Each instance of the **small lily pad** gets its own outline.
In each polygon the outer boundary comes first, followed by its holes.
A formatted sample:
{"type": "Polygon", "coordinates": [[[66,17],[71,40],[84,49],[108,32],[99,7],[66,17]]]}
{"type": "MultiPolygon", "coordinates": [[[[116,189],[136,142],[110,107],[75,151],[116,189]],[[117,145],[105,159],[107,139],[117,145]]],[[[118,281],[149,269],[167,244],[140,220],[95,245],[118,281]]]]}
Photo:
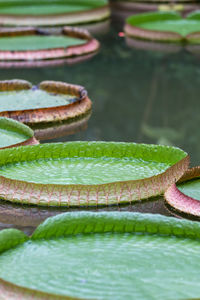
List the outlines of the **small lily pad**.
{"type": "Polygon", "coordinates": [[[24,29],[22,28],[13,29],[15,28],[1,28],[0,33],[0,60],[5,61],[23,61],[44,60],[66,58],[76,56],[84,55],[95,52],[99,49],[99,42],[91,36],[87,30],[76,28],[68,27],[64,27],[59,34],[51,34],[48,30],[44,30],[31,28],[24,29]]]}
{"type": "Polygon", "coordinates": [[[87,96],[87,91],[81,86],[69,84],[63,82],[45,81],[36,86],[32,86],[32,84],[23,80],[9,80],[7,81],[0,81],[0,116],[9,117],[27,124],[33,124],[55,122],[66,120],[71,121],[76,118],[83,116],[91,110],[91,102],[87,96]]]}
{"type": "Polygon", "coordinates": [[[47,144],[31,147],[27,150],[24,148],[19,148],[14,151],[10,150],[5,150],[1,152],[0,161],[0,181],[2,181],[2,187],[0,191],[0,197],[9,201],[32,204],[54,206],[74,206],[105,205],[125,203],[143,199],[158,195],[164,192],[172,183],[180,178],[188,167],[189,160],[187,154],[183,151],[177,148],[165,146],[125,143],[103,142],[67,142],[69,143],[47,144]]]}
{"type": "Polygon", "coordinates": [[[20,1],[13,0],[9,1],[0,1],[0,16],[1,24],[8,26],[57,26],[75,24],[80,24],[84,23],[97,22],[103,20],[109,17],[110,12],[107,0],[66,0],[53,0],[49,1],[43,0],[39,1],[37,0],[31,1],[33,0],[22,0],[20,1]]]}
{"type": "Polygon", "coordinates": [[[0,117],[0,149],[11,148],[9,147],[20,146],[25,145],[38,144],[38,142],[34,137],[34,132],[27,126],[11,119],[0,117]]]}
{"type": "Polygon", "coordinates": [[[12,229],[7,229],[0,232],[0,292],[6,297],[11,294],[17,299],[27,299],[31,296],[38,299],[83,299],[158,299],[189,299],[199,297],[199,284],[200,276],[199,271],[200,223],[170,218],[158,215],[131,213],[98,213],[80,212],[78,213],[67,213],[48,219],[36,229],[33,235],[29,238],[19,231],[12,229]]]}
{"type": "Polygon", "coordinates": [[[195,167],[193,168],[188,170],[179,181],[176,186],[174,183],[166,192],[165,194],[166,204],[168,208],[172,210],[175,214],[179,214],[184,217],[194,219],[199,219],[200,217],[200,167],[195,167]]]}
{"type": "Polygon", "coordinates": [[[168,42],[183,43],[183,42],[199,44],[200,42],[200,12],[190,13],[186,18],[182,18],[178,13],[172,12],[154,12],[152,13],[146,13],[133,16],[127,18],[126,22],[125,31],[127,35],[143,39],[155,40],[164,42],[168,42]]]}

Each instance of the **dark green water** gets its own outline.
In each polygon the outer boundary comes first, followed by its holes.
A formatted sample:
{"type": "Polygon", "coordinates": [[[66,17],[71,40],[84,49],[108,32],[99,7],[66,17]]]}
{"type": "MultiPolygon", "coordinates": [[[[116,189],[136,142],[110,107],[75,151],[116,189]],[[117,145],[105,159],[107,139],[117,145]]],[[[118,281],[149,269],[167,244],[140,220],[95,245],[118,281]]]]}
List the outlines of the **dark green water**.
{"type": "MultiPolygon", "coordinates": [[[[102,45],[100,52],[89,60],[78,64],[39,68],[12,68],[0,70],[0,80],[17,78],[29,80],[35,84],[43,80],[56,80],[74,83],[85,86],[93,103],[93,112],[88,124],[88,129],[72,135],[52,140],[56,142],[60,141],[91,140],[119,141],[153,143],[162,143],[180,147],[191,155],[191,165],[200,165],[200,150],[199,127],[200,123],[199,110],[200,88],[200,57],[184,50],[174,53],[167,53],[133,49],[127,46],[123,37],[119,37],[120,26],[112,25],[109,32],[98,37],[102,45]]],[[[39,212],[45,215],[44,208],[39,212]]],[[[0,223],[3,218],[0,214],[0,223]]],[[[4,201],[1,206],[5,207],[4,201]]]]}

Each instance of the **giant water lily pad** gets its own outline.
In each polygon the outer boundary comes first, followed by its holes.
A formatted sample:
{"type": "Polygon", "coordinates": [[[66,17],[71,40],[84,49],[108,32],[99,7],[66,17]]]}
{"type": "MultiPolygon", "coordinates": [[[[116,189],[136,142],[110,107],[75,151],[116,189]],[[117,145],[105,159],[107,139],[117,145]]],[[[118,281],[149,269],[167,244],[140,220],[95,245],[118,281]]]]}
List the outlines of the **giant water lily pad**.
{"type": "Polygon", "coordinates": [[[125,31],[127,35],[143,39],[155,40],[165,42],[171,42],[180,43],[184,42],[193,43],[200,43],[200,12],[190,13],[186,18],[182,18],[178,13],[172,12],[155,12],[153,13],[149,13],[137,15],[129,17],[126,21],[125,31]]]}
{"type": "Polygon", "coordinates": [[[0,149],[9,148],[15,146],[29,145],[34,144],[38,144],[38,142],[34,137],[34,132],[27,126],[11,119],[0,117],[0,149]]]}
{"type": "Polygon", "coordinates": [[[200,167],[195,167],[193,168],[188,170],[179,181],[177,185],[175,184],[174,184],[167,190],[165,194],[166,204],[169,209],[173,212],[187,218],[198,219],[200,218],[200,167]]]}
{"type": "Polygon", "coordinates": [[[178,0],[174,1],[168,0],[170,1],[164,0],[114,0],[110,0],[111,10],[112,8],[112,14],[116,20],[121,21],[124,23],[125,19],[133,15],[144,13],[148,13],[157,11],[162,12],[167,12],[171,11],[173,12],[177,12],[184,16],[196,10],[200,10],[200,6],[197,2],[191,1],[186,0],[186,1],[178,0]],[[182,3],[179,2],[181,1],[182,3]]]}
{"type": "Polygon", "coordinates": [[[79,0],[50,0],[33,0],[22,0],[20,1],[13,0],[9,1],[0,1],[0,22],[2,25],[23,26],[53,26],[75,24],[95,22],[100,21],[109,17],[110,13],[108,4],[108,0],[85,0],[87,1],[79,0]]]}
{"type": "Polygon", "coordinates": [[[36,299],[140,299],[189,299],[199,297],[199,284],[200,276],[199,271],[200,223],[165,217],[158,215],[123,213],[81,213],[68,213],[51,218],[38,227],[30,239],[20,231],[13,229],[4,230],[0,232],[0,291],[3,299],[9,299],[11,294],[13,299],[28,299],[32,297],[36,299]]]}
{"type": "Polygon", "coordinates": [[[172,183],[180,178],[188,167],[188,157],[186,153],[178,148],[163,146],[128,143],[96,142],[70,142],[68,143],[48,144],[22,148],[18,148],[14,151],[10,150],[2,150],[0,158],[0,178],[1,184],[0,197],[9,201],[32,204],[54,206],[74,206],[105,205],[125,203],[147,198],[158,195],[164,192],[172,183]]]}
{"type": "Polygon", "coordinates": [[[44,81],[37,86],[32,86],[32,84],[23,80],[10,80],[6,81],[0,81],[0,116],[13,118],[21,122],[34,124],[60,121],[63,120],[73,120],[74,118],[82,116],[90,111],[91,107],[91,102],[87,96],[87,91],[82,86],[74,85],[62,82],[44,81]]]}
{"type": "Polygon", "coordinates": [[[99,47],[99,42],[91,36],[87,30],[69,27],[64,27],[61,33],[56,35],[51,34],[47,31],[31,28],[26,29],[22,29],[4,28],[0,30],[0,60],[7,61],[19,61],[42,60],[64,58],[83,55],[97,51],[99,47]]]}

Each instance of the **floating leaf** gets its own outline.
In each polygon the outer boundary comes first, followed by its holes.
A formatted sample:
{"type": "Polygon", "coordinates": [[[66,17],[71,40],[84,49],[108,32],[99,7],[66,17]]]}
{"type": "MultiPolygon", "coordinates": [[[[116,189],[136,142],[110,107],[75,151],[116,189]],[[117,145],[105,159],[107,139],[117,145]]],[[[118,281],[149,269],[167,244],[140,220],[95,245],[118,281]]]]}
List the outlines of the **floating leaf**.
{"type": "Polygon", "coordinates": [[[32,129],[31,129],[27,126],[11,119],[0,117],[0,149],[12,147],[16,146],[29,145],[34,144],[38,144],[38,142],[34,137],[34,133],[32,129]]]}
{"type": "Polygon", "coordinates": [[[181,177],[188,167],[189,159],[185,152],[177,148],[165,146],[128,143],[100,142],[70,142],[66,143],[48,144],[17,148],[14,152],[12,149],[2,151],[0,158],[0,180],[1,186],[0,197],[9,201],[32,204],[54,206],[74,206],[105,205],[125,203],[143,199],[158,195],[164,192],[170,185],[181,177]]]}
{"type": "Polygon", "coordinates": [[[71,121],[78,117],[82,117],[91,110],[91,102],[87,95],[87,91],[81,86],[69,84],[63,82],[47,81],[41,82],[39,86],[32,86],[29,82],[22,80],[10,80],[6,81],[0,81],[0,116],[13,118],[14,119],[29,124],[29,123],[33,124],[55,122],[65,120],[71,121]]]}
{"type": "Polygon", "coordinates": [[[200,278],[199,271],[200,223],[175,219],[158,215],[131,213],[98,213],[80,212],[78,213],[67,213],[49,219],[39,226],[27,242],[25,236],[20,236],[18,231],[11,233],[7,230],[0,232],[1,241],[9,242],[9,246],[4,249],[0,256],[0,292],[4,299],[8,299],[11,294],[13,299],[29,299],[30,297],[39,299],[84,299],[158,299],[191,299],[199,296],[199,282],[200,278]]]}
{"type": "Polygon", "coordinates": [[[95,52],[99,49],[99,42],[91,36],[87,30],[71,27],[64,27],[60,33],[61,34],[52,34],[47,30],[38,29],[30,28],[2,28],[0,31],[0,60],[5,61],[19,61],[42,60],[65,58],[76,56],[84,55],[95,52]]]}
{"type": "Polygon", "coordinates": [[[186,18],[182,18],[178,13],[172,12],[154,12],[152,13],[146,13],[132,16],[127,18],[126,22],[125,31],[127,35],[143,39],[155,40],[165,42],[183,42],[196,43],[200,43],[200,12],[190,13],[186,18]]]}
{"type": "Polygon", "coordinates": [[[0,1],[0,16],[2,25],[17,26],[52,26],[87,23],[96,22],[108,18],[110,14],[110,12],[107,0],[66,0],[53,0],[49,1],[43,0],[29,0],[22,0],[20,1],[13,0],[9,1],[0,1]]]}
{"type": "Polygon", "coordinates": [[[183,176],[180,180],[177,185],[173,184],[166,192],[165,194],[166,204],[169,209],[176,214],[180,215],[187,218],[198,219],[200,218],[200,167],[195,167],[193,168],[188,170],[183,176]]]}

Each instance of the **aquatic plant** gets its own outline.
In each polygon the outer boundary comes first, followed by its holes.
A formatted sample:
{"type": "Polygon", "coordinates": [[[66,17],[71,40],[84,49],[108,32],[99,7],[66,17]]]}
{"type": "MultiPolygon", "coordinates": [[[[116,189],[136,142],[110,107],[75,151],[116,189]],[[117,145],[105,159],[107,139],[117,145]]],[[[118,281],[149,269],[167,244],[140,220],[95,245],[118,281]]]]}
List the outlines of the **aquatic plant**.
{"type": "Polygon", "coordinates": [[[112,12],[112,16],[117,23],[122,23],[124,24],[125,19],[133,15],[144,13],[149,13],[158,11],[159,12],[169,12],[171,11],[180,13],[183,17],[192,12],[200,9],[200,5],[199,5],[198,1],[194,0],[185,0],[177,0],[173,1],[169,0],[156,0],[158,1],[152,0],[110,0],[110,3],[112,12]]]}
{"type": "Polygon", "coordinates": [[[43,0],[21,0],[19,1],[13,0],[0,1],[0,19],[1,23],[5,26],[56,26],[78,24],[96,22],[106,19],[110,16],[110,12],[107,0],[68,0],[67,2],[64,0],[53,0],[49,1],[43,0]]]}
{"type": "Polygon", "coordinates": [[[32,129],[27,126],[16,121],[11,119],[0,117],[0,149],[10,148],[11,147],[29,145],[38,144],[38,142],[34,136],[34,133],[32,129]]]}
{"type": "Polygon", "coordinates": [[[172,12],[154,12],[152,13],[146,13],[132,16],[127,18],[125,28],[124,27],[125,32],[128,36],[132,36],[141,39],[146,39],[150,40],[166,42],[183,43],[191,43],[200,44],[200,32],[199,28],[200,24],[200,13],[196,12],[189,14],[186,18],[182,18],[178,13],[172,12]]]}
{"type": "Polygon", "coordinates": [[[60,34],[52,34],[48,31],[34,28],[2,28],[0,31],[0,60],[5,61],[22,61],[39,60],[58,59],[71,57],[83,55],[94,52],[98,50],[100,45],[98,41],[92,37],[88,31],[83,29],[72,27],[66,27],[61,30],[60,34]]]}
{"type": "Polygon", "coordinates": [[[199,221],[200,215],[200,167],[195,167],[188,170],[179,181],[177,184],[173,184],[165,193],[165,198],[167,207],[176,215],[180,215],[187,218],[194,219],[198,219],[199,221]]]}
{"type": "Polygon", "coordinates": [[[8,229],[0,232],[0,291],[2,300],[23,298],[29,299],[33,298],[42,299],[117,299],[133,298],[141,299],[158,298],[162,299],[195,298],[199,296],[199,282],[200,278],[199,271],[199,249],[200,227],[199,223],[156,215],[132,213],[100,213],[78,212],[64,214],[48,219],[38,227],[30,238],[17,229],[8,229]]]}
{"type": "Polygon", "coordinates": [[[128,203],[139,200],[162,194],[170,185],[179,179],[188,168],[189,158],[185,152],[177,148],[165,146],[128,143],[100,142],[69,142],[67,143],[56,143],[17,148],[14,152],[12,149],[2,151],[0,158],[0,182],[1,186],[0,193],[0,198],[15,202],[51,206],[91,206],[106,205],[128,203]]]}
{"type": "Polygon", "coordinates": [[[91,102],[87,95],[87,91],[81,86],[55,81],[43,81],[37,86],[33,86],[30,82],[23,80],[8,80],[6,81],[0,81],[0,116],[12,118],[27,124],[33,124],[55,122],[65,120],[72,120],[78,117],[84,116],[86,114],[91,110],[91,102]]]}

